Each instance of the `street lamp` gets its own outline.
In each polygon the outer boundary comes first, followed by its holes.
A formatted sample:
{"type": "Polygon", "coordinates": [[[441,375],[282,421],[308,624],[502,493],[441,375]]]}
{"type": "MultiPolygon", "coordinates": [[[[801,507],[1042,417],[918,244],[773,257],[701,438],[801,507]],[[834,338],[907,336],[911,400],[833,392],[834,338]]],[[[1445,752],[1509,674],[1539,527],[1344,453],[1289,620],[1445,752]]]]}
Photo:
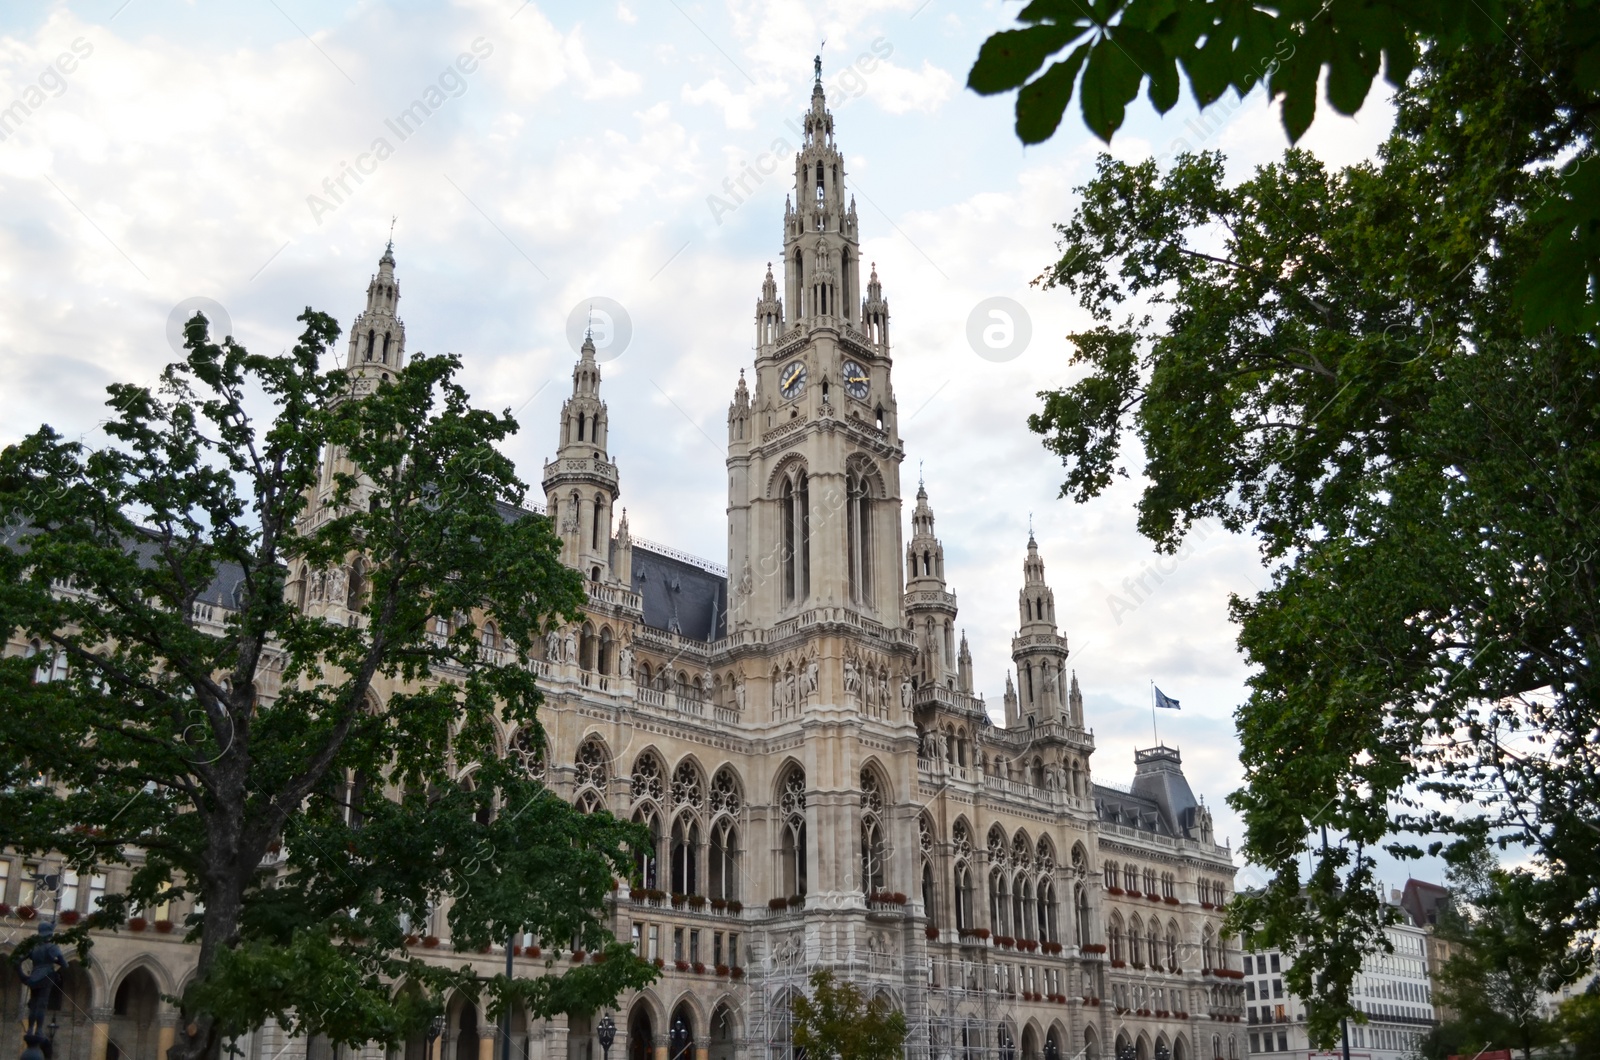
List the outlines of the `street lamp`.
{"type": "Polygon", "coordinates": [[[609,1050],[612,1046],[616,1037],[616,1027],[611,1014],[605,1013],[598,1024],[597,1034],[604,1060],[609,1060],[609,1050]]]}
{"type": "Polygon", "coordinates": [[[427,1049],[426,1054],[429,1060],[433,1060],[433,1053],[434,1043],[442,1037],[445,1027],[445,1017],[441,1014],[436,1016],[430,1021],[427,1032],[427,1049]]]}

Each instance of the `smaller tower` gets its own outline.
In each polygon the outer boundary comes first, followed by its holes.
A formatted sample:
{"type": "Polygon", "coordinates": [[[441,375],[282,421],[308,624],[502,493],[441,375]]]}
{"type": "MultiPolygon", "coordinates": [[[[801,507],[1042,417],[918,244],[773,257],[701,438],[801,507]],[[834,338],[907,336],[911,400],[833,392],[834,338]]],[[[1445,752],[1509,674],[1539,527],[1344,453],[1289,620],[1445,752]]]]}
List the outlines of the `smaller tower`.
{"type": "Polygon", "coordinates": [[[1007,730],[1013,730],[1020,728],[1022,724],[1017,695],[1011,672],[1008,668],[1006,676],[1006,684],[1003,698],[1005,723],[1007,730]]]}
{"type": "Polygon", "coordinates": [[[1031,531],[1024,566],[1024,583],[1019,595],[1020,628],[1013,640],[1013,660],[1017,666],[1020,721],[1022,725],[1064,717],[1066,710],[1065,665],[1068,654],[1067,640],[1057,632],[1053,592],[1045,582],[1044,565],[1031,531]]]}
{"type": "Polygon", "coordinates": [[[355,319],[350,328],[347,368],[359,377],[377,379],[384,378],[404,365],[405,328],[397,313],[399,295],[395,274],[396,263],[391,238],[380,259],[378,272],[369,281],[366,307],[355,319]]]}
{"type": "Polygon", "coordinates": [[[904,605],[907,621],[922,652],[920,682],[953,688],[959,674],[954,639],[954,623],[957,613],[956,595],[948,591],[945,580],[942,545],[934,532],[934,517],[925,487],[919,484],[912,520],[913,529],[906,556],[907,576],[904,605]]]}
{"type": "Polygon", "coordinates": [[[768,262],[760,298],[756,307],[756,344],[758,355],[767,354],[775,347],[784,330],[783,302],[779,296],[771,262],[768,262]]]}
{"type": "Polygon", "coordinates": [[[882,288],[873,261],[861,314],[863,333],[879,355],[888,355],[890,350],[889,327],[889,310],[887,300],[883,297],[882,288]]]}
{"type": "Polygon", "coordinates": [[[573,393],[561,409],[556,459],[545,463],[543,480],[548,514],[563,542],[562,561],[584,572],[591,581],[617,581],[612,552],[612,514],[620,491],[617,465],[606,455],[608,424],[606,407],[599,395],[601,378],[592,334],[586,336],[573,372],[573,393]]]}
{"type": "Polygon", "coordinates": [[[963,629],[958,658],[958,690],[968,694],[973,693],[973,668],[972,659],[966,635],[963,629]]]}

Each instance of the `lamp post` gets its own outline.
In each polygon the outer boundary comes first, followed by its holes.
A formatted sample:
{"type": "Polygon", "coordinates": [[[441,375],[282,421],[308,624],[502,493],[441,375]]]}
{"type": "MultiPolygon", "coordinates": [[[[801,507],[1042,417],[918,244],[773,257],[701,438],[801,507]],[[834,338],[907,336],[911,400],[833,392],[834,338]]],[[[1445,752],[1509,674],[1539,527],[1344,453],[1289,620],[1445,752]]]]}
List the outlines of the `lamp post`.
{"type": "Polygon", "coordinates": [[[427,1032],[427,1054],[428,1060],[434,1060],[433,1053],[434,1044],[442,1037],[445,1025],[445,1017],[441,1014],[436,1016],[430,1021],[427,1032]]]}
{"type": "Polygon", "coordinates": [[[600,1020],[597,1030],[597,1037],[602,1050],[603,1060],[609,1060],[609,1050],[612,1046],[616,1037],[616,1028],[613,1018],[610,1013],[606,1013],[600,1020]]]}

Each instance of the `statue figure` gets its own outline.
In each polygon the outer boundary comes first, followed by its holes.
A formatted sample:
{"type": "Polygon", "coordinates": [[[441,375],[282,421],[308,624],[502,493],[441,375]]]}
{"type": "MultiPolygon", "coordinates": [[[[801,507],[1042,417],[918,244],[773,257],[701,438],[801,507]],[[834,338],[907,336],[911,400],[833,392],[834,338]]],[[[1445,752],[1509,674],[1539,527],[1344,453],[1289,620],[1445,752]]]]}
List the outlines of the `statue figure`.
{"type": "Polygon", "coordinates": [[[947,760],[950,760],[950,750],[948,737],[944,731],[940,730],[937,734],[938,758],[947,760]]]}
{"type": "Polygon", "coordinates": [[[559,630],[551,629],[547,634],[546,638],[547,658],[549,662],[561,662],[561,638],[559,630]]]}
{"type": "Polygon", "coordinates": [[[624,643],[619,650],[618,657],[619,673],[624,676],[633,677],[633,652],[629,643],[624,643]]]}
{"type": "Polygon", "coordinates": [[[568,662],[574,662],[577,658],[577,640],[576,631],[570,628],[565,632],[564,645],[563,661],[568,662]]]}
{"type": "Polygon", "coordinates": [[[749,596],[753,591],[753,576],[748,557],[744,563],[737,589],[738,594],[742,596],[749,596]]]}
{"type": "Polygon", "coordinates": [[[324,588],[325,574],[320,571],[313,571],[308,577],[308,601],[313,602],[321,602],[324,595],[324,588]]]}
{"type": "Polygon", "coordinates": [[[798,705],[798,692],[797,679],[794,669],[789,669],[786,674],[785,681],[785,696],[786,706],[792,710],[798,705]]]}
{"type": "Polygon", "coordinates": [[[46,920],[40,927],[28,955],[31,965],[30,969],[23,977],[23,982],[29,989],[24,1035],[26,1041],[34,1045],[48,1044],[48,1039],[44,1035],[49,1006],[54,992],[61,989],[61,979],[67,968],[67,963],[58,945],[53,942],[54,923],[46,920]]]}
{"type": "Polygon", "coordinates": [[[888,681],[886,672],[880,671],[878,675],[878,688],[877,703],[882,707],[887,708],[889,701],[888,681]]]}
{"type": "Polygon", "coordinates": [[[805,688],[807,696],[817,693],[819,681],[819,664],[814,656],[807,661],[805,672],[806,677],[805,688]]]}
{"type": "Polygon", "coordinates": [[[734,687],[735,699],[738,711],[742,714],[744,710],[746,701],[746,685],[742,676],[736,679],[734,687]]]}
{"type": "Polygon", "coordinates": [[[335,568],[327,573],[327,581],[325,589],[325,595],[328,603],[341,603],[347,600],[346,583],[346,577],[342,568],[335,568]]]}
{"type": "Polygon", "coordinates": [[[900,699],[903,710],[909,711],[911,707],[912,689],[909,680],[902,679],[900,683],[900,699]]]}
{"type": "Polygon", "coordinates": [[[859,677],[854,661],[847,658],[844,663],[844,686],[847,694],[854,695],[858,693],[860,684],[859,677]]]}

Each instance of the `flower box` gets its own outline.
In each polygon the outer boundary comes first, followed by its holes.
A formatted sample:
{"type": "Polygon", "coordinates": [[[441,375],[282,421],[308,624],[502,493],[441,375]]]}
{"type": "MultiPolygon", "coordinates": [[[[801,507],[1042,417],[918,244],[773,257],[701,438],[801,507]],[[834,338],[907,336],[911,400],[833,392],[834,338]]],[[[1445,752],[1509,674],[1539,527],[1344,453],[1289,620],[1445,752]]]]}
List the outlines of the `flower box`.
{"type": "Polygon", "coordinates": [[[1083,953],[1099,955],[1107,952],[1107,946],[1104,944],[1087,944],[1081,947],[1083,953]]]}
{"type": "Polygon", "coordinates": [[[1035,940],[1019,940],[1018,944],[1018,948],[1031,952],[1037,952],[1041,944],[1035,940]]]}
{"type": "Polygon", "coordinates": [[[143,932],[148,925],[147,919],[143,917],[138,916],[128,919],[128,925],[130,931],[137,932],[143,932]]]}
{"type": "Polygon", "coordinates": [[[1063,944],[1056,942],[1044,942],[1040,944],[1041,950],[1047,954],[1061,954],[1063,951],[1063,944]]]}
{"type": "Polygon", "coordinates": [[[3,902],[0,902],[0,916],[9,916],[12,912],[12,908],[7,904],[3,902]]]}
{"type": "Polygon", "coordinates": [[[571,963],[582,964],[586,956],[586,951],[582,950],[574,950],[570,956],[571,963]]]}
{"type": "Polygon", "coordinates": [[[628,894],[631,900],[638,901],[642,900],[646,897],[647,893],[645,889],[640,887],[630,887],[628,894]]]}
{"type": "Polygon", "coordinates": [[[439,937],[432,935],[427,935],[422,940],[423,946],[427,948],[437,948],[440,942],[439,937]]]}
{"type": "Polygon", "coordinates": [[[657,888],[651,888],[646,890],[646,897],[653,901],[662,901],[667,898],[667,894],[664,890],[657,888]]]}
{"type": "Polygon", "coordinates": [[[725,899],[718,898],[710,899],[710,905],[713,911],[721,912],[727,909],[727,903],[725,899]]]}
{"type": "Polygon", "coordinates": [[[68,910],[60,914],[59,918],[59,922],[69,926],[78,923],[82,916],[75,910],[68,910]]]}
{"type": "Polygon", "coordinates": [[[1123,968],[1127,966],[1127,962],[1121,959],[1117,959],[1113,958],[1110,962],[1111,968],[1123,968]]]}
{"type": "Polygon", "coordinates": [[[1155,892],[1146,892],[1145,896],[1149,901],[1156,902],[1160,902],[1162,899],[1159,893],[1155,892]]]}
{"type": "Polygon", "coordinates": [[[663,969],[665,966],[664,958],[658,957],[653,960],[654,966],[658,969],[663,969]]]}
{"type": "Polygon", "coordinates": [[[693,969],[696,974],[705,974],[706,965],[702,962],[697,961],[693,963],[693,969]]]}
{"type": "Polygon", "coordinates": [[[1208,901],[1201,901],[1199,904],[1202,909],[1210,910],[1215,908],[1214,904],[1208,901]]]}
{"type": "Polygon", "coordinates": [[[805,903],[805,897],[802,895],[793,895],[788,898],[787,904],[790,908],[797,909],[803,907],[805,903]]]}
{"type": "Polygon", "coordinates": [[[153,926],[156,931],[164,934],[172,932],[174,925],[170,919],[159,919],[155,921],[153,926]]]}
{"type": "Polygon", "coordinates": [[[996,944],[1004,948],[1010,949],[1014,946],[1015,941],[1012,937],[1006,936],[995,936],[994,940],[996,944]]]}
{"type": "Polygon", "coordinates": [[[1090,997],[1085,999],[1087,1005],[1098,1007],[1101,1004],[1101,1000],[1097,997],[1090,997]]]}
{"type": "Polygon", "coordinates": [[[715,970],[715,972],[718,977],[727,977],[729,974],[729,967],[725,964],[717,964],[715,970]]]}
{"type": "Polygon", "coordinates": [[[1106,893],[1113,895],[1120,896],[1125,894],[1125,891],[1120,887],[1113,886],[1106,888],[1106,893]]]}
{"type": "Polygon", "coordinates": [[[17,917],[23,920],[32,920],[36,918],[37,914],[37,910],[31,905],[24,905],[19,907],[15,910],[17,917]]]}
{"type": "Polygon", "coordinates": [[[705,897],[700,895],[690,895],[687,901],[690,908],[697,910],[704,908],[706,901],[705,897]]]}
{"type": "Polygon", "coordinates": [[[737,900],[730,900],[727,904],[728,912],[735,915],[742,914],[743,908],[742,902],[737,900]]]}
{"type": "Polygon", "coordinates": [[[1163,899],[1166,904],[1175,906],[1180,904],[1180,900],[1174,896],[1168,896],[1163,899]]]}
{"type": "Polygon", "coordinates": [[[687,972],[690,966],[688,961],[682,960],[676,960],[674,963],[675,969],[680,972],[687,972]]]}
{"type": "Polygon", "coordinates": [[[940,932],[939,928],[930,925],[925,928],[926,938],[931,941],[935,941],[939,939],[940,932]]]}
{"type": "Polygon", "coordinates": [[[770,910],[777,911],[781,911],[787,908],[788,904],[788,900],[784,898],[774,898],[769,900],[768,906],[770,910]]]}
{"type": "Polygon", "coordinates": [[[733,980],[741,980],[744,976],[744,968],[737,966],[735,966],[730,969],[730,975],[733,980]]]}
{"type": "Polygon", "coordinates": [[[687,895],[680,893],[674,893],[670,895],[671,905],[676,908],[681,907],[687,902],[687,895]]]}

